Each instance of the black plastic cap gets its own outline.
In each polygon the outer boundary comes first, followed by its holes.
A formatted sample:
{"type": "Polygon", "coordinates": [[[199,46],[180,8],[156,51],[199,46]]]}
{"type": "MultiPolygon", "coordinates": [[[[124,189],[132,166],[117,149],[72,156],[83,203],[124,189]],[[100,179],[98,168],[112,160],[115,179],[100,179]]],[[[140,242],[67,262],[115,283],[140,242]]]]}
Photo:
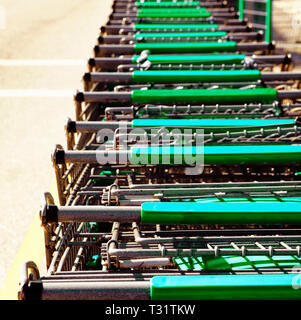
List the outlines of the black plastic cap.
{"type": "Polygon", "coordinates": [[[57,149],[56,148],[55,153],[53,157],[55,161],[55,164],[65,164],[65,151],[61,149],[57,149]]]}
{"type": "Polygon", "coordinates": [[[251,24],[247,24],[246,28],[246,32],[251,32],[252,30],[252,25],[251,24]]]}
{"type": "Polygon", "coordinates": [[[82,92],[77,92],[74,98],[75,100],[75,101],[79,102],[83,102],[84,100],[84,93],[82,92]]]}
{"type": "Polygon", "coordinates": [[[103,44],[104,42],[104,37],[103,36],[99,36],[98,38],[98,42],[99,44],[103,44]]]}
{"type": "Polygon", "coordinates": [[[270,42],[268,46],[268,50],[275,50],[276,46],[275,42],[273,41],[271,42],[270,42]]]}
{"type": "Polygon", "coordinates": [[[94,54],[97,55],[99,53],[100,49],[98,45],[94,46],[94,47],[93,51],[94,49],[94,54]]]}
{"type": "Polygon", "coordinates": [[[72,119],[68,119],[67,123],[66,124],[66,131],[69,132],[76,132],[76,122],[71,120],[72,119]]]}
{"type": "Polygon", "coordinates": [[[290,53],[286,55],[284,59],[283,64],[291,64],[293,61],[292,56],[290,53]]]}
{"type": "Polygon", "coordinates": [[[86,83],[87,82],[91,81],[91,74],[89,73],[85,73],[83,77],[83,79],[86,83]]]}
{"type": "Polygon", "coordinates": [[[28,284],[26,289],[24,290],[24,294],[25,300],[30,301],[38,301],[42,300],[42,296],[43,286],[42,281],[38,280],[36,281],[32,281],[28,284]]]}
{"type": "Polygon", "coordinates": [[[50,204],[49,204],[46,209],[45,223],[57,223],[58,221],[58,207],[56,205],[50,204]]]}
{"type": "Polygon", "coordinates": [[[88,65],[92,67],[95,67],[96,63],[94,58],[90,58],[88,61],[88,65]]]}
{"type": "Polygon", "coordinates": [[[256,39],[258,41],[262,41],[264,38],[264,33],[261,29],[260,31],[258,31],[256,39]]]}

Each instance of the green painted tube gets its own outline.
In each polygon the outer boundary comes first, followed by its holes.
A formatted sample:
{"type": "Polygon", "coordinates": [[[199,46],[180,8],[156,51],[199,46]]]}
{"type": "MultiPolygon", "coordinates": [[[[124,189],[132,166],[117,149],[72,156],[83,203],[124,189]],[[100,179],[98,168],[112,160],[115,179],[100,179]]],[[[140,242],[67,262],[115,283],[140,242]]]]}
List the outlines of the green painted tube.
{"type": "Polygon", "coordinates": [[[219,38],[227,36],[227,32],[185,32],[181,33],[142,33],[134,34],[134,39],[141,38],[174,38],[178,37],[183,38],[187,37],[192,38],[197,38],[195,37],[202,38],[211,38],[209,37],[219,38]]]}
{"type": "Polygon", "coordinates": [[[297,274],[252,274],[242,274],[240,275],[209,275],[175,276],[156,276],[151,279],[151,285],[150,296],[152,300],[232,300],[292,300],[301,299],[301,290],[297,290],[293,286],[298,284],[301,276],[297,274]]]}
{"type": "Polygon", "coordinates": [[[166,13],[167,15],[170,13],[181,13],[185,12],[188,13],[192,13],[207,12],[207,9],[205,8],[187,8],[183,7],[185,8],[139,8],[137,12],[140,13],[166,13]]]}
{"type": "Polygon", "coordinates": [[[169,30],[167,29],[174,30],[199,30],[218,29],[220,25],[214,24],[135,24],[134,29],[135,27],[135,31],[144,30],[169,30]]]}
{"type": "Polygon", "coordinates": [[[239,5],[239,19],[242,20],[243,20],[244,16],[244,0],[239,0],[238,7],[239,5]]]}
{"type": "Polygon", "coordinates": [[[211,13],[210,12],[198,11],[190,11],[176,12],[163,12],[166,10],[162,10],[162,12],[157,11],[155,12],[147,12],[145,11],[141,12],[137,12],[137,18],[141,19],[142,18],[162,18],[166,19],[171,18],[198,18],[202,19],[211,17],[211,13]]]}
{"type": "MultiPolygon", "coordinates": [[[[241,64],[244,59],[245,59],[246,55],[236,54],[214,54],[212,55],[209,54],[205,55],[151,55],[146,58],[152,63],[157,64],[202,64],[241,64]]],[[[137,56],[133,56],[132,61],[135,65],[139,56],[135,55],[137,56]]]]}
{"type": "Polygon", "coordinates": [[[207,164],[288,164],[299,163],[301,160],[301,145],[254,145],[252,146],[210,146],[204,147],[204,163],[207,164]]]}
{"type": "Polygon", "coordinates": [[[180,70],[174,71],[163,70],[157,71],[147,70],[149,71],[133,71],[132,76],[133,82],[140,83],[171,83],[178,82],[182,83],[187,82],[194,82],[192,83],[201,82],[217,82],[256,81],[260,80],[261,74],[259,70],[227,70],[219,71],[221,70],[203,71],[190,71],[192,70],[184,71],[180,70]]]}
{"type": "Polygon", "coordinates": [[[159,7],[157,6],[164,7],[195,7],[200,5],[200,1],[182,1],[172,2],[166,1],[162,1],[160,2],[136,2],[136,6],[139,7],[159,7]]]}
{"type": "Polygon", "coordinates": [[[175,42],[167,43],[169,42],[157,43],[136,43],[134,46],[134,50],[136,53],[140,53],[145,50],[149,50],[152,53],[203,53],[208,52],[206,53],[223,52],[235,52],[237,47],[236,42],[232,41],[225,41],[223,42],[175,42]]]}
{"type": "Polygon", "coordinates": [[[260,165],[269,164],[267,165],[293,164],[301,162],[301,145],[235,145],[231,146],[180,146],[171,147],[167,146],[159,147],[133,147],[131,150],[130,163],[135,164],[187,164],[203,163],[206,165],[215,165],[219,164],[228,165],[241,165],[245,164],[250,165],[260,165]]]}
{"type": "Polygon", "coordinates": [[[203,202],[199,203],[191,202],[146,202],[141,205],[141,224],[190,224],[194,225],[199,224],[218,224],[222,225],[227,224],[233,225],[237,224],[241,225],[248,224],[275,225],[290,224],[300,224],[301,220],[301,200],[294,202],[266,201],[244,202],[203,202]]]}
{"type": "Polygon", "coordinates": [[[211,90],[201,89],[184,89],[174,90],[168,89],[146,90],[132,90],[132,101],[135,103],[208,103],[212,104],[227,103],[272,103],[277,101],[277,90],[273,88],[259,88],[257,89],[215,89],[211,90]]]}
{"type": "Polygon", "coordinates": [[[202,128],[205,132],[209,131],[212,132],[230,130],[242,130],[248,127],[257,127],[262,128],[266,126],[270,127],[285,126],[290,127],[295,124],[295,119],[234,119],[236,120],[230,119],[177,119],[134,119],[132,122],[132,128],[148,128],[157,127],[174,128],[179,128],[183,127],[192,128],[202,128]]]}
{"type": "Polygon", "coordinates": [[[272,0],[267,0],[266,3],[266,18],[265,25],[266,23],[265,34],[265,41],[270,42],[272,41],[272,34],[273,30],[272,25],[272,0]]]}

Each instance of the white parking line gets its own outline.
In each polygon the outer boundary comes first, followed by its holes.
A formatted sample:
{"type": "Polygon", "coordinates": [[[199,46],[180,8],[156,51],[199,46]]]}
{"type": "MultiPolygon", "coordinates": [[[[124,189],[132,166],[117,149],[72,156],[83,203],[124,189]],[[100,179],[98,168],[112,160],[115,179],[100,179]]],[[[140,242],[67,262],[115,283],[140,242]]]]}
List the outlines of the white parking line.
{"type": "Polygon", "coordinates": [[[0,97],[64,97],[68,98],[73,97],[76,92],[75,90],[42,90],[22,89],[9,89],[5,90],[0,90],[0,97]]]}
{"type": "Polygon", "coordinates": [[[59,60],[49,59],[0,59],[0,66],[86,66],[87,64],[87,60],[75,59],[61,59],[59,60]]]}

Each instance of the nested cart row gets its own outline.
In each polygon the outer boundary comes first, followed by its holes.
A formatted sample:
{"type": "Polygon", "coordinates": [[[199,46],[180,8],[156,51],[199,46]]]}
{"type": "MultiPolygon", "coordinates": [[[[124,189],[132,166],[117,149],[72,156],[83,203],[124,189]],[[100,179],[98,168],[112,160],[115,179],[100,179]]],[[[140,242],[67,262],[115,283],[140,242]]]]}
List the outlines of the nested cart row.
{"type": "Polygon", "coordinates": [[[106,25],[102,26],[83,78],[83,89],[74,95],[76,119],[67,119],[65,124],[67,147],[56,145],[52,158],[56,179],[59,203],[47,191],[43,195],[40,217],[44,231],[47,274],[42,276],[34,262],[28,261],[22,266],[19,299],[104,299],[300,299],[299,280],[301,268],[301,179],[301,107],[300,72],[295,71],[291,55],[278,49],[276,44],[267,40],[267,27],[260,30],[242,17],[236,6],[226,1],[154,1],[114,0],[111,14],[106,25]]]}

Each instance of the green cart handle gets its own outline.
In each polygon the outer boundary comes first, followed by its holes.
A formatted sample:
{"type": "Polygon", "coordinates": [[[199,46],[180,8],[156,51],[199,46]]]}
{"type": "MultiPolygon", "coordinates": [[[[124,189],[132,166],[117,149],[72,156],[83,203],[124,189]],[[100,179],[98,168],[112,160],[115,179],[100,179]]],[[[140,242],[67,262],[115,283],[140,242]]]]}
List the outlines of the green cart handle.
{"type": "Polygon", "coordinates": [[[158,103],[206,103],[215,104],[238,103],[264,103],[269,104],[277,101],[277,90],[273,88],[257,88],[255,89],[214,89],[210,90],[202,89],[192,89],[170,90],[166,89],[148,90],[133,90],[131,96],[132,102],[145,104],[158,103]]]}
{"type": "Polygon", "coordinates": [[[228,32],[224,32],[220,31],[221,32],[196,32],[170,33],[142,33],[134,34],[134,39],[145,38],[196,38],[194,37],[203,38],[219,38],[226,37],[228,32]]]}
{"type": "Polygon", "coordinates": [[[301,73],[282,72],[278,73],[272,72],[262,72],[259,70],[201,70],[166,70],[148,70],[144,71],[136,70],[132,72],[92,72],[84,75],[84,80],[94,82],[121,83],[174,83],[216,83],[235,82],[233,83],[246,82],[250,85],[250,82],[257,82],[258,80],[267,81],[301,80],[301,73]]]}
{"type": "MultiPolygon", "coordinates": [[[[185,118],[177,119],[139,119],[139,118],[128,122],[126,121],[122,122],[123,127],[129,129],[143,128],[148,131],[152,129],[158,129],[165,128],[169,130],[175,129],[183,131],[188,128],[190,130],[185,133],[195,132],[199,129],[203,129],[205,133],[218,132],[235,131],[256,130],[258,132],[265,129],[270,130],[278,130],[284,133],[282,130],[289,129],[292,131],[300,131],[301,127],[300,128],[301,123],[299,118],[293,119],[215,119],[183,119],[185,118]]],[[[102,129],[109,129],[116,130],[121,125],[120,121],[83,121],[75,122],[68,119],[66,126],[67,132],[86,132],[95,133],[102,129]]]]}
{"type": "Polygon", "coordinates": [[[192,70],[184,71],[180,70],[175,71],[162,70],[158,71],[133,71],[132,76],[133,83],[176,83],[174,82],[182,83],[219,82],[232,82],[257,81],[261,79],[261,72],[258,70],[225,70],[221,71],[217,70],[203,71],[205,70],[197,71],[190,71],[192,70]]]}
{"type": "Polygon", "coordinates": [[[236,120],[228,119],[134,119],[131,123],[132,128],[175,128],[179,129],[183,128],[198,129],[202,129],[206,132],[214,132],[230,130],[241,130],[253,128],[262,128],[291,127],[297,125],[296,120],[292,119],[234,119],[236,120]]]}
{"type": "Polygon", "coordinates": [[[301,299],[301,290],[296,290],[292,285],[298,284],[299,274],[238,274],[236,275],[198,275],[156,276],[152,277],[150,287],[150,296],[152,300],[241,300],[297,300],[301,299]]]}
{"type": "Polygon", "coordinates": [[[301,201],[299,197],[299,201],[291,202],[287,201],[283,202],[278,201],[266,200],[251,202],[242,201],[232,202],[160,202],[146,202],[141,205],[141,224],[190,224],[195,225],[199,224],[242,225],[254,224],[265,225],[300,224],[301,220],[301,213],[300,209],[301,201]]]}
{"type": "Polygon", "coordinates": [[[234,52],[237,50],[237,46],[236,42],[232,41],[226,41],[222,42],[186,42],[154,43],[136,43],[134,46],[134,50],[136,53],[140,53],[145,50],[149,50],[152,54],[157,53],[173,53],[171,52],[180,53],[199,53],[230,52],[234,52]]]}
{"type": "Polygon", "coordinates": [[[183,12],[173,12],[169,11],[165,12],[165,10],[159,10],[162,12],[157,11],[153,11],[149,12],[143,11],[137,12],[137,17],[138,19],[145,18],[168,18],[166,19],[173,18],[198,18],[202,19],[211,17],[211,13],[209,12],[197,10],[193,11],[187,11],[183,10],[183,12]]]}
{"type": "MultiPolygon", "coordinates": [[[[151,55],[147,56],[147,60],[154,64],[211,64],[242,64],[247,55],[235,54],[214,54],[212,55],[208,54],[205,55],[151,55]]],[[[139,62],[140,56],[137,55],[132,57],[132,63],[135,64],[139,62]]]]}
{"type": "Polygon", "coordinates": [[[169,15],[167,14],[180,13],[199,13],[208,12],[206,8],[139,8],[137,12],[138,13],[160,13],[158,14],[165,13],[167,17],[169,15]]]}
{"type": "Polygon", "coordinates": [[[301,145],[254,145],[212,146],[208,146],[171,146],[149,147],[133,147],[130,152],[130,163],[143,165],[148,164],[167,164],[172,165],[176,164],[203,163],[206,165],[266,165],[284,165],[300,163],[301,161],[301,145]]]}
{"type": "Polygon", "coordinates": [[[214,24],[135,24],[134,27],[135,31],[146,30],[166,30],[170,29],[173,30],[199,30],[218,29],[220,25],[214,24]]]}
{"type": "Polygon", "coordinates": [[[197,166],[200,168],[203,165],[225,165],[229,166],[236,165],[247,165],[245,166],[255,165],[259,166],[266,165],[272,166],[295,165],[301,162],[301,145],[289,145],[283,144],[275,145],[269,144],[265,145],[261,144],[245,145],[232,145],[202,146],[201,144],[197,146],[157,146],[149,147],[141,146],[139,147],[135,146],[131,148],[122,150],[108,150],[104,152],[103,150],[83,151],[71,151],[57,150],[55,158],[56,164],[65,163],[99,163],[100,156],[101,157],[110,155],[110,164],[119,164],[124,163],[136,165],[164,165],[197,166]]]}
{"type": "Polygon", "coordinates": [[[144,8],[151,7],[149,8],[157,7],[161,7],[165,8],[170,7],[195,7],[200,6],[200,1],[180,1],[174,2],[163,1],[159,2],[137,2],[134,4],[138,7],[144,8]]]}

